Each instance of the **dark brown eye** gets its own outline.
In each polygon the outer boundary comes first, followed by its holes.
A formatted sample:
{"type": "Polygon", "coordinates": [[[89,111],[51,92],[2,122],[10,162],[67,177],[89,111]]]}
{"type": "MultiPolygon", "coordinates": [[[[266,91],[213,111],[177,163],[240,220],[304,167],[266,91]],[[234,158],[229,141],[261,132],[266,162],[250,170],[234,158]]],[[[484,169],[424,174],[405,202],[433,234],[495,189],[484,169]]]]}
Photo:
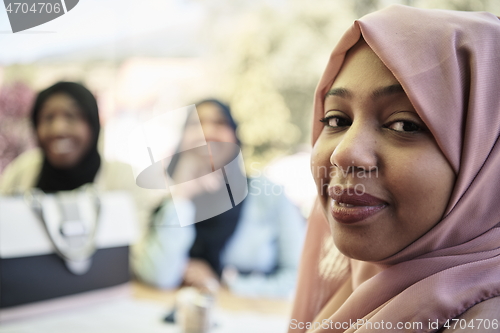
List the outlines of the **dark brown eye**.
{"type": "Polygon", "coordinates": [[[398,132],[417,132],[422,130],[421,126],[411,121],[395,121],[388,125],[387,128],[391,129],[398,132]]]}
{"type": "Polygon", "coordinates": [[[335,116],[328,116],[330,117],[325,117],[319,120],[322,122],[327,126],[332,128],[336,128],[349,126],[353,123],[348,119],[343,117],[335,116]]]}

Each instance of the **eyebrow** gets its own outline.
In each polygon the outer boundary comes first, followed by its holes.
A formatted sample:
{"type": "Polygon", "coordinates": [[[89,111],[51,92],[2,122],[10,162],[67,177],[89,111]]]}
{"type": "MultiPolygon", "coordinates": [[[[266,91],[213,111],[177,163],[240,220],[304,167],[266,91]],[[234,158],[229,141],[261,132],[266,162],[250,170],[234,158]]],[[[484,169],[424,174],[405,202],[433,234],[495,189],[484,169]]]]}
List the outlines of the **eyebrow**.
{"type": "Polygon", "coordinates": [[[404,89],[402,88],[401,84],[396,84],[388,86],[375,90],[372,94],[372,99],[376,99],[377,98],[395,94],[405,93],[404,89]]]}
{"type": "MultiPolygon", "coordinates": [[[[377,89],[372,92],[372,99],[377,99],[381,97],[392,95],[396,94],[405,93],[405,92],[401,84],[395,84],[391,85],[377,89]]],[[[342,98],[349,99],[353,96],[353,93],[349,90],[345,88],[334,88],[329,90],[325,96],[325,100],[329,96],[337,96],[342,98]]]]}
{"type": "Polygon", "coordinates": [[[342,98],[350,98],[352,97],[352,93],[347,89],[343,88],[334,88],[330,90],[329,90],[325,96],[325,100],[327,96],[338,96],[342,98]]]}

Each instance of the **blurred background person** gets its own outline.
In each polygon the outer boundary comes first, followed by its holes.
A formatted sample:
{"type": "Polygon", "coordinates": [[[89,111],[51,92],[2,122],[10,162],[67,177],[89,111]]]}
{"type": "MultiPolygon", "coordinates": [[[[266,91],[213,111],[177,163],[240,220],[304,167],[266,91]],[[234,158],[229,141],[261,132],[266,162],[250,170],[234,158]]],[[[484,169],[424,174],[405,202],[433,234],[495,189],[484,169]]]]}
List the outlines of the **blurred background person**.
{"type": "MultiPolygon", "coordinates": [[[[176,288],[183,283],[202,289],[217,288],[221,277],[232,292],[247,296],[287,297],[291,293],[295,285],[296,273],[305,230],[305,223],[299,211],[285,196],[282,191],[271,190],[272,183],[263,177],[249,179],[249,192],[247,197],[239,204],[224,213],[191,225],[179,227],[176,209],[184,209],[183,216],[190,216],[198,221],[198,215],[203,206],[204,194],[202,189],[196,188],[189,193],[185,193],[186,203],[174,206],[172,199],[167,199],[155,215],[148,232],[138,248],[133,260],[136,275],[142,281],[163,288],[176,288]]],[[[206,142],[226,142],[240,144],[236,131],[237,127],[228,106],[216,100],[205,100],[196,105],[206,142]]],[[[174,179],[194,179],[202,176],[202,159],[208,158],[199,154],[176,154],[165,171],[174,179]]],[[[188,141],[197,140],[194,132],[199,125],[194,113],[188,117],[180,147],[194,145],[188,141]]],[[[232,153],[224,157],[226,163],[235,157],[232,153]]],[[[227,189],[215,188],[214,191],[227,189]]]]}
{"type": "Polygon", "coordinates": [[[135,185],[130,166],[120,162],[109,162],[101,158],[98,149],[98,142],[100,130],[100,124],[98,106],[95,98],[89,90],[81,84],[73,82],[59,82],[38,93],[31,114],[31,120],[36,136],[38,144],[37,148],[26,151],[10,163],[4,171],[0,179],[0,195],[15,195],[22,194],[33,188],[37,188],[46,193],[74,190],[86,184],[92,183],[101,191],[126,190],[133,194],[140,208],[139,213],[140,219],[144,219],[148,214],[148,208],[151,203],[151,193],[141,189],[135,185]]]}
{"type": "Polygon", "coordinates": [[[39,144],[39,148],[24,153],[11,163],[4,172],[1,183],[1,190],[3,194],[12,194],[21,193],[33,187],[38,188],[46,192],[54,192],[75,189],[87,183],[92,183],[101,165],[101,159],[97,149],[97,144],[100,128],[97,103],[93,95],[86,88],[79,84],[70,82],[59,82],[43,91],[37,96],[31,115],[31,120],[34,127],[39,144]]]}

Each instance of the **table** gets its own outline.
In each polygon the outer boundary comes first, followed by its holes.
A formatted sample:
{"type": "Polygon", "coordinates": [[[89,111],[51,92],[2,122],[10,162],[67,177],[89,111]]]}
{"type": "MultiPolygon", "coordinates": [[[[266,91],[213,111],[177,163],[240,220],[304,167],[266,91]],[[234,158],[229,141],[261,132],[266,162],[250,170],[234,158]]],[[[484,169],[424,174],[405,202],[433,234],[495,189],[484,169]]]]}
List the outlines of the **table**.
{"type": "MultiPolygon", "coordinates": [[[[254,298],[247,298],[239,297],[231,293],[226,288],[221,288],[217,296],[216,303],[218,307],[227,310],[242,312],[253,312],[263,314],[268,314],[279,315],[285,317],[290,317],[292,305],[291,300],[289,300],[254,298]]],[[[162,290],[136,282],[132,284],[132,293],[134,298],[151,300],[160,302],[166,305],[173,305],[175,301],[175,291],[171,290],[162,290]]]]}
{"type": "MultiPolygon", "coordinates": [[[[176,292],[171,290],[161,290],[135,282],[131,286],[131,295],[117,300],[103,302],[90,306],[81,307],[77,310],[69,310],[0,325],[0,333],[136,333],[140,332],[153,333],[180,333],[177,325],[164,323],[163,319],[174,304],[176,292]]],[[[291,301],[242,298],[234,295],[225,289],[221,289],[217,296],[214,315],[216,326],[210,333],[273,333],[286,332],[289,322],[291,307],[291,301]]]]}

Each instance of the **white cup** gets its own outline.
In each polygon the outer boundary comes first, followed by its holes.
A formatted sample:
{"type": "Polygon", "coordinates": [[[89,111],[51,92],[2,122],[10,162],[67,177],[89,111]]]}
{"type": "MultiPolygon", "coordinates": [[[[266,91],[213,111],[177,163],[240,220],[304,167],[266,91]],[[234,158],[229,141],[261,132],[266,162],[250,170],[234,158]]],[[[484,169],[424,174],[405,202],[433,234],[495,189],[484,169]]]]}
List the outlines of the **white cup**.
{"type": "Polygon", "coordinates": [[[180,327],[182,333],[208,333],[212,326],[212,313],[214,302],[213,296],[201,293],[197,289],[190,287],[180,289],[177,295],[177,304],[176,321],[180,327]]]}

